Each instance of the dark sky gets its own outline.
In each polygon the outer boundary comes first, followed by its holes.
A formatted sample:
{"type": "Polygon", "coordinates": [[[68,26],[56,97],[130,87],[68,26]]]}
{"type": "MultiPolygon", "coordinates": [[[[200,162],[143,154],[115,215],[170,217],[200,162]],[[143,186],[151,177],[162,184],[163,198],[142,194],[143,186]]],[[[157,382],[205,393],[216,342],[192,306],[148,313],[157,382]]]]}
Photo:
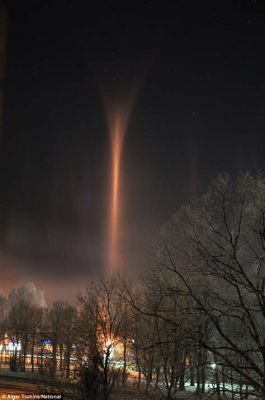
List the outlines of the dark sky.
{"type": "Polygon", "coordinates": [[[0,262],[2,287],[7,288],[30,280],[45,289],[49,298],[73,296],[76,291],[104,269],[106,222],[109,210],[110,170],[110,142],[105,113],[103,97],[107,96],[109,102],[118,102],[134,87],[138,88],[124,143],[122,165],[122,218],[125,229],[122,241],[124,268],[131,271],[143,270],[150,260],[151,246],[162,224],[166,222],[180,205],[203,193],[218,172],[227,172],[234,176],[241,171],[265,169],[265,15],[263,1],[142,1],[139,6],[118,5],[115,1],[15,1],[9,0],[8,5],[8,20],[4,109],[4,119],[1,143],[0,262]]]}

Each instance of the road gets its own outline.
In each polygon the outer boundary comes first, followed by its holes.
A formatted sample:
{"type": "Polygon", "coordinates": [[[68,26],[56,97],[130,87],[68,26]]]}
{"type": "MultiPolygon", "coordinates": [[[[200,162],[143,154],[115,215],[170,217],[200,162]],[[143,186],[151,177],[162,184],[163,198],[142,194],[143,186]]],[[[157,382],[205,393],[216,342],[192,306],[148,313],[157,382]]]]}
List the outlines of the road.
{"type": "Polygon", "coordinates": [[[27,379],[10,375],[2,376],[0,374],[0,400],[40,400],[44,399],[53,400],[63,400],[63,395],[55,389],[52,393],[48,390],[47,386],[42,383],[37,384],[31,382],[27,379]]]}
{"type": "Polygon", "coordinates": [[[29,382],[19,379],[14,378],[16,377],[0,377],[0,400],[21,399],[27,399],[26,393],[27,394],[33,394],[37,395],[38,394],[38,390],[37,386],[29,382]]]}

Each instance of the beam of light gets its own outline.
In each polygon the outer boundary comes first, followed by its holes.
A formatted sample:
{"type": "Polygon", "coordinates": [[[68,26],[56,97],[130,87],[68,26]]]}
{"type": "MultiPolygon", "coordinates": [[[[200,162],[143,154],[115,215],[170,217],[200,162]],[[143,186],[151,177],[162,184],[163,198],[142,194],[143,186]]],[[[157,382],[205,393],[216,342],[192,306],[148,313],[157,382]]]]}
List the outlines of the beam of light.
{"type": "Polygon", "coordinates": [[[121,223],[120,219],[121,211],[121,201],[120,199],[121,195],[120,184],[121,166],[122,148],[126,125],[126,117],[120,110],[114,113],[111,119],[110,133],[111,137],[112,157],[112,168],[111,185],[110,218],[109,237],[108,264],[111,271],[119,269],[120,265],[120,255],[121,223]]]}
{"type": "Polygon", "coordinates": [[[107,234],[107,249],[106,262],[107,272],[113,272],[121,269],[122,265],[122,244],[121,244],[123,236],[122,227],[121,213],[123,205],[121,201],[122,195],[121,173],[122,167],[122,154],[123,146],[127,125],[139,87],[139,82],[138,84],[134,84],[119,96],[112,93],[112,95],[104,95],[104,90],[102,90],[102,96],[105,108],[110,136],[111,148],[111,185],[109,202],[109,214],[107,234]]]}

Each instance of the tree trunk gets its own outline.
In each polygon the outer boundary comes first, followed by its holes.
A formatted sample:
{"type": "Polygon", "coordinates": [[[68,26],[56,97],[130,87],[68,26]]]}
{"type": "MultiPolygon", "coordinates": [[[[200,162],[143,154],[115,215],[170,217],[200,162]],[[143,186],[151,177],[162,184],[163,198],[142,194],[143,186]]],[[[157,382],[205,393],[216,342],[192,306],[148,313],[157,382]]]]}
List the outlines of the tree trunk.
{"type": "Polygon", "coordinates": [[[148,393],[150,384],[152,380],[153,366],[153,357],[151,357],[149,368],[148,372],[147,370],[146,379],[146,390],[145,388],[146,394],[148,393]]]}
{"type": "Polygon", "coordinates": [[[63,346],[61,343],[59,346],[60,362],[59,366],[59,370],[62,371],[63,367],[63,346]]]}
{"type": "Polygon", "coordinates": [[[34,372],[34,355],[35,339],[35,334],[33,334],[32,339],[32,343],[31,358],[31,371],[33,375],[34,372]]]}
{"type": "Polygon", "coordinates": [[[201,349],[199,346],[197,353],[197,361],[196,366],[197,382],[197,388],[196,392],[199,393],[201,392],[201,349]]]}
{"type": "Polygon", "coordinates": [[[215,370],[215,374],[214,372],[215,378],[216,390],[217,396],[217,400],[221,400],[220,385],[219,375],[217,365],[217,361],[216,356],[214,356],[215,370]]]}
{"type": "Polygon", "coordinates": [[[70,376],[70,364],[71,350],[71,346],[69,349],[69,345],[66,351],[65,357],[66,363],[66,378],[68,379],[70,376]]]}
{"type": "Polygon", "coordinates": [[[186,350],[183,356],[181,361],[180,359],[181,367],[181,372],[179,376],[180,380],[179,387],[180,390],[184,391],[185,389],[185,375],[186,361],[188,356],[188,352],[186,350]]]}
{"type": "Polygon", "coordinates": [[[158,366],[156,369],[156,378],[155,385],[155,389],[158,389],[160,374],[160,369],[158,366]]]}
{"type": "Polygon", "coordinates": [[[202,349],[202,355],[201,372],[201,380],[202,385],[201,389],[202,393],[205,393],[206,374],[207,354],[207,351],[204,349],[202,349]]]}
{"type": "Polygon", "coordinates": [[[57,340],[54,339],[52,342],[52,368],[51,373],[52,377],[54,377],[56,376],[57,366],[57,340]]]}
{"type": "Polygon", "coordinates": [[[42,376],[43,374],[43,347],[41,344],[41,348],[40,361],[40,367],[39,369],[42,376]]]}
{"type": "Polygon", "coordinates": [[[21,370],[24,372],[26,368],[26,358],[28,350],[28,337],[26,336],[24,340],[23,347],[23,352],[22,363],[21,370]]]}
{"type": "Polygon", "coordinates": [[[126,328],[125,337],[123,343],[124,347],[123,354],[123,369],[122,378],[122,382],[125,386],[127,379],[127,340],[126,338],[127,334],[127,330],[126,328]]]}
{"type": "Polygon", "coordinates": [[[194,370],[194,366],[190,366],[190,386],[195,386],[195,377],[194,370]]]}
{"type": "Polygon", "coordinates": [[[231,367],[230,372],[230,379],[232,390],[232,398],[233,400],[235,399],[234,386],[233,371],[231,367]]]}
{"type": "Polygon", "coordinates": [[[141,383],[141,369],[138,350],[136,347],[136,366],[138,373],[137,386],[139,390],[141,383]]]}
{"type": "Polygon", "coordinates": [[[223,396],[225,397],[226,388],[225,387],[225,382],[226,384],[225,379],[224,367],[222,365],[222,386],[223,396]]]}

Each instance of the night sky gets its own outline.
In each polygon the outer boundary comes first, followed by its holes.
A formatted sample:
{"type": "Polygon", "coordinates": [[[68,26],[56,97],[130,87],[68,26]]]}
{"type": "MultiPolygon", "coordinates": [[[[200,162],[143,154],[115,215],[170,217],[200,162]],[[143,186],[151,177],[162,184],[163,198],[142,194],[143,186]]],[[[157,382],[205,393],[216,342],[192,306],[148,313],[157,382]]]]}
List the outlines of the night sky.
{"type": "Polygon", "coordinates": [[[92,279],[104,271],[106,227],[109,209],[110,175],[110,140],[104,103],[121,104],[133,89],[136,93],[123,148],[121,189],[123,234],[122,245],[124,269],[136,274],[151,262],[152,246],[161,227],[181,205],[204,192],[218,172],[227,172],[233,176],[248,170],[253,172],[265,169],[265,17],[263,1],[162,1],[158,2],[144,1],[138,6],[119,5],[114,1],[8,1],[8,23],[4,91],[4,115],[0,154],[1,195],[0,200],[0,286],[6,289],[31,280],[45,290],[48,298],[71,298],[92,279]]]}

